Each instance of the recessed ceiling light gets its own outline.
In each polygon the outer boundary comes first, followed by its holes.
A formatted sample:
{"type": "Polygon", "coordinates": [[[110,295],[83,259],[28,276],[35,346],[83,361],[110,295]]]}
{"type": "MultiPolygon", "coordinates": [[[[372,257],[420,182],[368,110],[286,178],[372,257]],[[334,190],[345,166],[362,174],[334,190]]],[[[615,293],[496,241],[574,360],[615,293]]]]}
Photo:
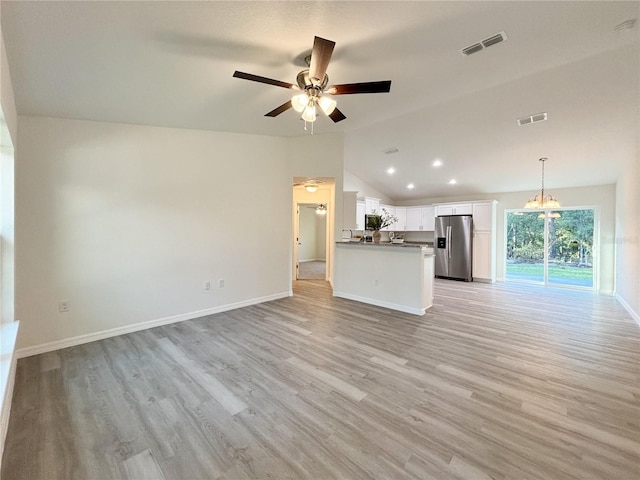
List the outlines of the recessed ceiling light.
{"type": "Polygon", "coordinates": [[[451,179],[448,183],[452,185],[457,183],[458,182],[454,179],[451,179]]]}
{"type": "Polygon", "coordinates": [[[439,159],[435,159],[437,160],[434,160],[432,164],[434,167],[438,167],[442,165],[443,161],[439,159]]]}
{"type": "Polygon", "coordinates": [[[390,167],[385,171],[390,175],[395,173],[395,171],[396,171],[394,167],[390,167]]]}
{"type": "Polygon", "coordinates": [[[414,187],[416,186],[412,183],[409,183],[406,188],[411,190],[412,189],[416,188],[414,187]]]}

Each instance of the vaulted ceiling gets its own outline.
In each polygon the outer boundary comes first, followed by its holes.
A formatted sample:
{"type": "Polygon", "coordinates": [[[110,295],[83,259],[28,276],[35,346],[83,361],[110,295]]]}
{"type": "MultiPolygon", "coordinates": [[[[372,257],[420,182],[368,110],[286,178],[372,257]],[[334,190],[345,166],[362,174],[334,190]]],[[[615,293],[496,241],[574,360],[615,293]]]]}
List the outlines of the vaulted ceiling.
{"type": "Polygon", "coordinates": [[[293,83],[317,35],[337,42],[328,72],[332,84],[392,79],[391,93],[335,96],[347,119],[335,124],[324,116],[314,124],[315,134],[345,132],[345,168],[394,200],[491,192],[534,190],[539,187],[539,157],[547,156],[547,185],[552,188],[614,183],[629,161],[638,160],[640,28],[616,30],[617,24],[640,17],[640,2],[482,2],[237,2],[17,2],[1,1],[2,26],[19,114],[277,136],[309,135],[292,109],[273,119],[263,115],[291,97],[290,90],[233,78],[235,69],[293,83]],[[508,40],[467,57],[458,50],[503,31],[508,40]],[[547,111],[549,120],[520,127],[516,118],[547,111]],[[431,166],[435,158],[442,161],[440,168],[431,166]],[[385,172],[390,165],[396,170],[392,176],[385,172]]]}

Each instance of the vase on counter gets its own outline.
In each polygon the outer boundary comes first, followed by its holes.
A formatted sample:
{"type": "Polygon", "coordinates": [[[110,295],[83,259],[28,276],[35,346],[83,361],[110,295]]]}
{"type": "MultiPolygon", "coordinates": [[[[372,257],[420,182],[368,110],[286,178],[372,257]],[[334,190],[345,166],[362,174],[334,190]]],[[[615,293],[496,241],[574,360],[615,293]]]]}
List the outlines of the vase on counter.
{"type": "Polygon", "coordinates": [[[375,243],[380,243],[381,235],[380,230],[374,230],[372,235],[374,244],[375,243]]]}

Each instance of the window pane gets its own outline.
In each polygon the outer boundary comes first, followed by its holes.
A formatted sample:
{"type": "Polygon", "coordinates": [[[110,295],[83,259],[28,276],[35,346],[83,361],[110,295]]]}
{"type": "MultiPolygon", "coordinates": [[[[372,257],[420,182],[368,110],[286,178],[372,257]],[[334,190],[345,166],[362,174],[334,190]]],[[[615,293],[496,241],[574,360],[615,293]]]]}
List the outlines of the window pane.
{"type": "Polygon", "coordinates": [[[540,212],[508,212],[507,217],[507,241],[506,280],[515,280],[544,282],[544,218],[539,218],[540,212]]]}
{"type": "Polygon", "coordinates": [[[556,214],[560,216],[549,218],[548,261],[548,283],[586,287],[593,287],[593,258],[594,210],[562,210],[556,214]]]}

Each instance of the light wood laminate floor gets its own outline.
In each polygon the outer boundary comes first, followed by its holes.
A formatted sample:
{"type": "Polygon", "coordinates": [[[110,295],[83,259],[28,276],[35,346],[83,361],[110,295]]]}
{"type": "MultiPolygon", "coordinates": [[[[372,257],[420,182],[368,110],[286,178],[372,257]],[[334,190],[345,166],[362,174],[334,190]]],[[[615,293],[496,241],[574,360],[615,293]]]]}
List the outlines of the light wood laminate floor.
{"type": "Polygon", "coordinates": [[[463,283],[437,280],[434,306],[423,318],[333,297],[324,281],[297,282],[294,297],[22,359],[18,365],[12,413],[2,467],[2,479],[439,479],[604,479],[637,480],[640,476],[640,329],[613,298],[590,293],[523,285],[463,283]]]}

